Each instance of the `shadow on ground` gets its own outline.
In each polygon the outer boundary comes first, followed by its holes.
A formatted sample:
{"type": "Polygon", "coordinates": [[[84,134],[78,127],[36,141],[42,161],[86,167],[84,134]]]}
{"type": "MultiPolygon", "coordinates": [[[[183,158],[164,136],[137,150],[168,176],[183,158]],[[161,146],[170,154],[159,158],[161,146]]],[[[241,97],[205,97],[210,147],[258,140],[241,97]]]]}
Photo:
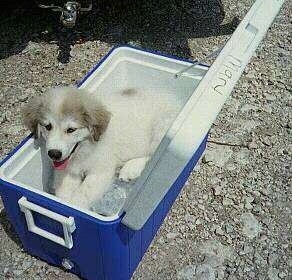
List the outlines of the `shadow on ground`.
{"type": "Polygon", "coordinates": [[[107,0],[94,1],[93,11],[80,17],[74,30],[67,30],[61,27],[59,21],[59,13],[55,13],[48,10],[37,8],[32,1],[13,0],[9,6],[2,7],[0,14],[0,59],[19,53],[25,48],[29,41],[53,43],[57,43],[59,47],[59,53],[58,60],[64,64],[70,60],[70,47],[75,44],[81,44],[89,40],[98,40],[113,44],[136,43],[144,48],[153,49],[166,53],[190,58],[190,51],[188,45],[188,38],[199,38],[229,34],[233,32],[237,22],[237,18],[226,24],[222,24],[224,17],[224,12],[220,7],[218,0],[146,0],[137,1],[125,0],[107,0]]]}
{"type": "Polygon", "coordinates": [[[7,235],[17,246],[22,247],[21,242],[16,233],[12,225],[8,220],[8,218],[4,209],[3,209],[1,210],[0,211],[0,224],[3,229],[7,235]]]}

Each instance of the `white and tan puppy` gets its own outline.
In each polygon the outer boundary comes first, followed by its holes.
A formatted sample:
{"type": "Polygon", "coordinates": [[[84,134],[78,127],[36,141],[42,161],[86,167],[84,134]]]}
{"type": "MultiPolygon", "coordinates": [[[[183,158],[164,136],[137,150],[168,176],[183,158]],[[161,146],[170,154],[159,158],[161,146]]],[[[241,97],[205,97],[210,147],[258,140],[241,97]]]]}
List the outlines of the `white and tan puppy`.
{"type": "Polygon", "coordinates": [[[139,177],[147,162],[155,150],[178,111],[180,107],[174,97],[168,94],[159,92],[148,92],[131,89],[116,93],[95,95],[82,90],[71,87],[54,88],[41,97],[32,98],[24,108],[23,113],[24,123],[37,137],[42,136],[46,141],[46,149],[55,170],[54,190],[56,195],[68,202],[80,207],[89,208],[92,203],[101,198],[106,191],[110,188],[115,176],[116,169],[120,167],[119,178],[124,181],[130,181],[139,177]]]}

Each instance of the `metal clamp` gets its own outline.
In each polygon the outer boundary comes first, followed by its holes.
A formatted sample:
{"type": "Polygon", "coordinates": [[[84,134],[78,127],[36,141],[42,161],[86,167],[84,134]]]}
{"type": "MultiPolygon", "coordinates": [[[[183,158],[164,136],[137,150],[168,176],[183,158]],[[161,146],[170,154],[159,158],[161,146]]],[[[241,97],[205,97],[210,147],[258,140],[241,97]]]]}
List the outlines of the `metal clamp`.
{"type": "Polygon", "coordinates": [[[28,230],[38,235],[50,240],[54,242],[70,249],[73,247],[73,243],[72,234],[76,229],[75,222],[73,217],[66,217],[49,210],[33,203],[28,201],[26,197],[21,197],[18,201],[19,206],[21,211],[25,214],[28,230]],[[64,238],[58,236],[54,234],[40,228],[35,224],[33,215],[32,211],[36,212],[49,218],[61,223],[63,228],[64,238]]]}
{"type": "Polygon", "coordinates": [[[61,14],[60,20],[65,27],[67,27],[71,28],[74,26],[75,26],[76,21],[78,12],[80,8],[80,4],[77,2],[67,2],[64,6],[64,7],[61,14]]]}
{"type": "Polygon", "coordinates": [[[63,7],[52,5],[47,5],[39,4],[37,0],[35,0],[35,1],[40,8],[50,9],[53,11],[57,12],[61,12],[60,20],[62,24],[66,27],[71,28],[75,26],[78,14],[81,12],[88,12],[92,10],[92,2],[87,6],[89,7],[82,7],[80,3],[76,1],[67,1],[63,7]]]}
{"type": "Polygon", "coordinates": [[[190,69],[196,66],[196,65],[203,64],[209,59],[217,57],[220,53],[224,46],[218,48],[217,49],[208,55],[204,58],[200,60],[195,61],[194,63],[189,66],[188,66],[175,74],[175,78],[181,77],[183,73],[184,73],[190,69]]]}

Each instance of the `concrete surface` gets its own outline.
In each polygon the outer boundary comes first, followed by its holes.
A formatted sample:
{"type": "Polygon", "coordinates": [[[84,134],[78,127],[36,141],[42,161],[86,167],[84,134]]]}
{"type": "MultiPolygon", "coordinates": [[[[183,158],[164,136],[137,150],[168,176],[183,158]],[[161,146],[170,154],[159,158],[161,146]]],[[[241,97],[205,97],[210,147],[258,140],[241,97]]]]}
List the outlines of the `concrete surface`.
{"type": "MultiPolygon", "coordinates": [[[[192,279],[265,280],[292,279],[291,236],[291,104],[291,34],[291,8],[288,0],[248,67],[212,129],[207,153],[199,167],[192,174],[132,279],[192,279]]],[[[0,109],[0,156],[4,157],[27,133],[22,125],[19,115],[21,105],[32,96],[40,94],[50,87],[75,83],[116,43],[127,43],[189,58],[200,58],[228,39],[236,23],[236,16],[242,18],[253,1],[223,0],[226,14],[224,22],[215,1],[184,1],[184,9],[180,5],[180,1],[100,1],[95,8],[95,12],[81,20],[74,35],[70,36],[58,28],[58,16],[36,9],[31,9],[20,1],[8,9],[2,9],[0,20],[0,109]],[[70,41],[72,46],[70,55],[70,41]]],[[[7,219],[0,201],[0,279],[43,280],[68,279],[79,279],[74,276],[28,255],[24,252],[7,219]]]]}

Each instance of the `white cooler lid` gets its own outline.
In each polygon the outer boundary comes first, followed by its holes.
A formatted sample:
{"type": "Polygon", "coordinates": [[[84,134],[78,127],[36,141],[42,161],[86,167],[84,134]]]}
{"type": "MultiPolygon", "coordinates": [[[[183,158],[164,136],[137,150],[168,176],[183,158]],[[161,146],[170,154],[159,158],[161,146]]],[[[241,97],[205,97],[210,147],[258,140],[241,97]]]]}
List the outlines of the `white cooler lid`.
{"type": "Polygon", "coordinates": [[[130,202],[125,209],[126,213],[122,221],[126,225],[135,230],[141,229],[161,201],[194,153],[202,142],[241,75],[252,56],[265,35],[284,2],[284,0],[257,0],[246,15],[220,53],[196,89],[195,92],[188,101],[169,130],[166,136],[170,141],[166,149],[152,172],[145,180],[139,190],[132,198],[130,202]],[[164,177],[154,171],[159,167],[159,173],[164,173],[164,177]],[[171,170],[171,175],[169,172],[165,166],[166,163],[171,170]],[[170,174],[165,177],[165,173],[170,174]]]}

